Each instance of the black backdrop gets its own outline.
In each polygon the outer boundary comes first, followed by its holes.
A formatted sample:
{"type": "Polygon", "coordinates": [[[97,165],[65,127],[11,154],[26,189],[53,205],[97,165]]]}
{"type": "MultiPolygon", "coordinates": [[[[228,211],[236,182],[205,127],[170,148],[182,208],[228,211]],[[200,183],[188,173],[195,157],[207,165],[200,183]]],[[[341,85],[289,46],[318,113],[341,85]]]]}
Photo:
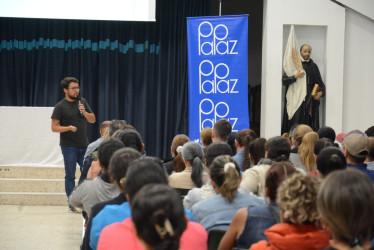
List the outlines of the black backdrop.
{"type": "Polygon", "coordinates": [[[125,22],[103,21],[63,20],[8,18],[0,18],[0,106],[20,106],[51,107],[64,97],[59,83],[66,76],[74,76],[80,80],[81,96],[87,99],[97,118],[97,122],[88,128],[90,142],[98,137],[99,124],[104,120],[123,119],[135,126],[142,135],[146,146],[147,154],[164,158],[168,157],[170,144],[175,134],[182,133],[188,134],[188,95],[187,62],[186,16],[205,16],[210,14],[210,0],[157,0],[156,5],[156,22],[125,22]]]}

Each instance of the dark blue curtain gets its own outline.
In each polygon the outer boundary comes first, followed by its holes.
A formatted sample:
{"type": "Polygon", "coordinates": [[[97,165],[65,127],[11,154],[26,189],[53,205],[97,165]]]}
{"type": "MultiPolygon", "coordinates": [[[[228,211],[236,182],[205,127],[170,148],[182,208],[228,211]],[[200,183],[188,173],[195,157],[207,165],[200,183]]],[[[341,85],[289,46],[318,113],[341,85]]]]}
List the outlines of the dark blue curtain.
{"type": "Polygon", "coordinates": [[[7,18],[0,18],[0,106],[53,106],[64,97],[60,84],[61,79],[67,76],[74,76],[80,80],[81,96],[87,99],[97,118],[97,123],[89,126],[89,136],[90,142],[98,137],[99,124],[105,120],[124,119],[137,128],[142,135],[146,146],[147,154],[165,158],[169,156],[169,149],[173,136],[179,133],[188,133],[188,101],[186,22],[186,17],[210,15],[210,0],[157,0],[156,5],[156,22],[125,22],[7,18]]]}

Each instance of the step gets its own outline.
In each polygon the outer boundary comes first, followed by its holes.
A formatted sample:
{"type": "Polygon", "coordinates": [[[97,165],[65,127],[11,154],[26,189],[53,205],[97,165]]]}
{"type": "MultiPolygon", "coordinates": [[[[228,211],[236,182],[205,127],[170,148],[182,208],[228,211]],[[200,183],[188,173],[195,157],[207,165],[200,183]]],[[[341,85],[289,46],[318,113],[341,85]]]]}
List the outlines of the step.
{"type": "Polygon", "coordinates": [[[27,192],[0,192],[0,205],[43,205],[64,206],[68,206],[67,202],[67,198],[65,193],[41,193],[33,192],[35,193],[27,192]]]}
{"type": "MultiPolygon", "coordinates": [[[[0,178],[0,192],[35,192],[64,193],[65,191],[65,179],[35,179],[13,178],[0,178]]],[[[76,186],[78,183],[78,179],[76,179],[76,186]]]]}
{"type": "MultiPolygon", "coordinates": [[[[61,167],[48,167],[28,166],[0,166],[0,178],[18,178],[41,179],[64,179],[65,175],[65,170],[63,166],[61,167]]],[[[76,178],[80,178],[80,170],[78,166],[76,169],[76,178]]]]}

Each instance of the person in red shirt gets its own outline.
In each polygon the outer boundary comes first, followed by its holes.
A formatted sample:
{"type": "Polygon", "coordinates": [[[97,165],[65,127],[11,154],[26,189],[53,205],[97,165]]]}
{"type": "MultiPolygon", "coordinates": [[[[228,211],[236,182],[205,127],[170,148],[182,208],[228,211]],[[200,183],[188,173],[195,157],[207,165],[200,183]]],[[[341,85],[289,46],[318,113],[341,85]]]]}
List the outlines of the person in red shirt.
{"type": "Polygon", "coordinates": [[[176,191],[164,184],[148,184],[141,189],[135,196],[132,203],[132,218],[129,218],[120,223],[115,223],[104,228],[101,233],[98,244],[98,249],[118,249],[147,250],[151,249],[186,250],[207,250],[207,234],[204,228],[198,223],[188,221],[186,217],[180,196],[176,191]]]}

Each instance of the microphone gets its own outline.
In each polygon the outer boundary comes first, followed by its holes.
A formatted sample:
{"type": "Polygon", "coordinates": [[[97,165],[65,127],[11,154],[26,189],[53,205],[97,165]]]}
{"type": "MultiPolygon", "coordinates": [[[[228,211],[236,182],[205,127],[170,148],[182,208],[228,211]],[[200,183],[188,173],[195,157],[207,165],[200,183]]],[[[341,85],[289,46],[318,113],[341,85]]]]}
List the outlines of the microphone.
{"type": "MultiPolygon", "coordinates": [[[[81,98],[82,97],[78,96],[78,103],[79,105],[83,103],[81,103],[81,98]]],[[[82,111],[80,111],[81,116],[83,117],[84,116],[82,111]]]]}

